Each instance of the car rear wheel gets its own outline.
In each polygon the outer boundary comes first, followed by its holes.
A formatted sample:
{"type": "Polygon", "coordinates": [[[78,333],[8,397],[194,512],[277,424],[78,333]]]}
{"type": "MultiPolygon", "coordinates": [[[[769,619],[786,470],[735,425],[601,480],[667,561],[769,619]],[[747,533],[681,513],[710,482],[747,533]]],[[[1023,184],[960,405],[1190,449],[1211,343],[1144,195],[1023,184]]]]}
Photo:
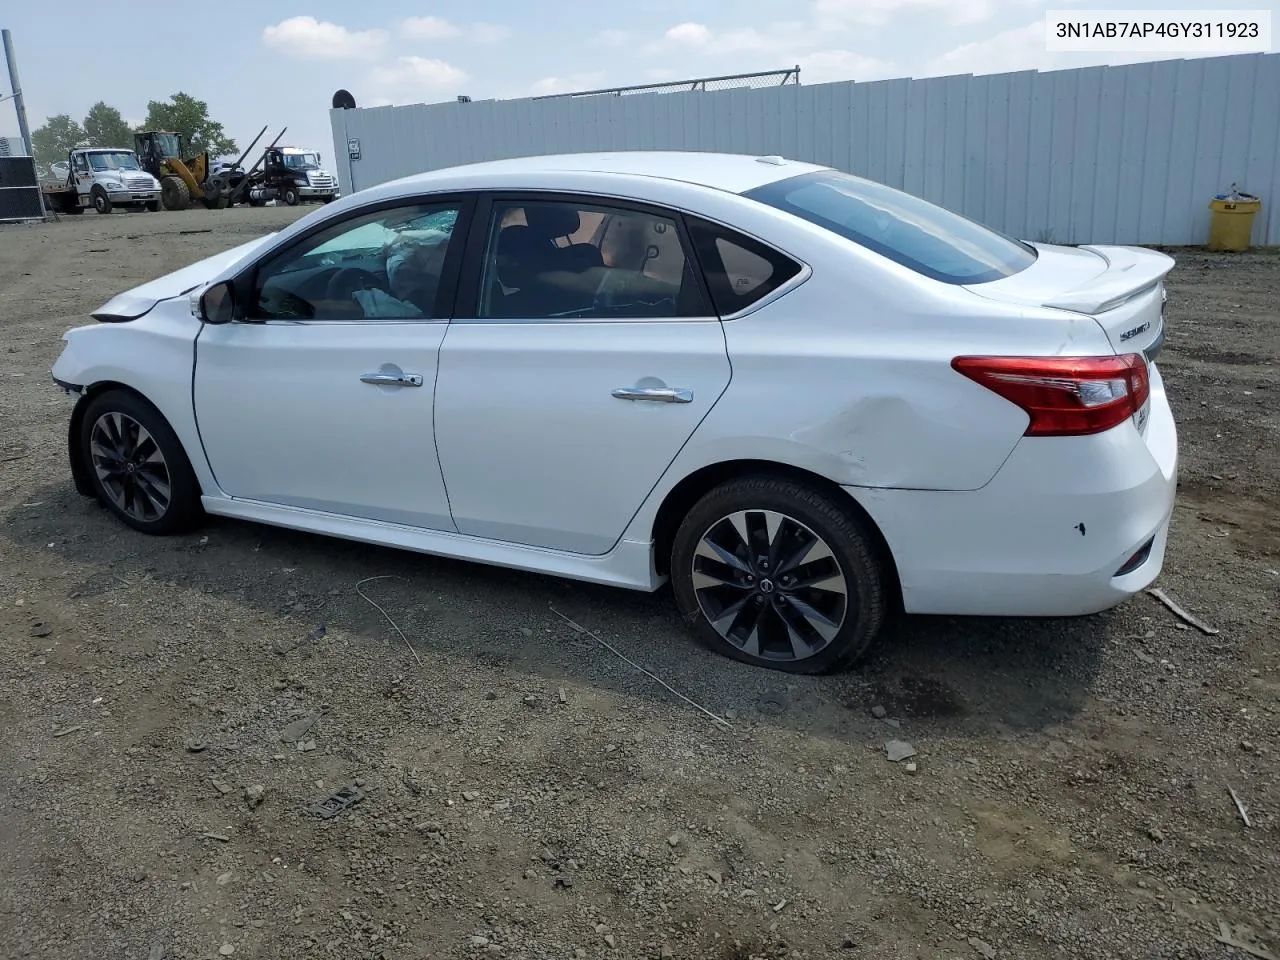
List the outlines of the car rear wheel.
{"type": "Polygon", "coordinates": [[[729,481],[707,493],[689,512],[675,535],[671,560],[671,577],[678,607],[698,638],[713,650],[740,661],[792,673],[821,673],[848,665],[866,651],[885,617],[884,573],[867,529],[851,508],[812,486],[785,479],[762,476],[729,481]]]}
{"type": "Polygon", "coordinates": [[[189,527],[201,514],[199,483],[179,440],[160,412],[138,396],[121,390],[109,390],[90,401],[81,424],[80,451],[98,499],[126,524],[142,532],[159,535],[175,533],[189,527]]]}

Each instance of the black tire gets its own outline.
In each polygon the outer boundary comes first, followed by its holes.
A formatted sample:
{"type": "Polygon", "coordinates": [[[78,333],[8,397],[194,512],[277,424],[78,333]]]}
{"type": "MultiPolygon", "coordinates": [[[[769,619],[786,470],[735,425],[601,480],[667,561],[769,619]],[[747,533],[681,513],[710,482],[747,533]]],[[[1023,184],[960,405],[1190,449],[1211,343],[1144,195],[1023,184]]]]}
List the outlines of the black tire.
{"type": "Polygon", "coordinates": [[[104,190],[99,186],[94,186],[91,191],[91,200],[97,213],[101,215],[107,215],[111,213],[113,208],[112,202],[104,190]]]}
{"type": "Polygon", "coordinates": [[[287,206],[294,206],[299,203],[300,197],[296,186],[291,183],[280,188],[278,196],[287,206]]]}
{"type": "Polygon", "coordinates": [[[699,641],[714,651],[742,662],[796,674],[819,674],[850,665],[866,651],[882,626],[886,614],[885,577],[872,537],[853,507],[809,485],[779,477],[751,476],[723,483],[705,495],[688,513],[673,538],[670,573],[678,610],[699,641]],[[732,553],[741,569],[696,554],[705,536],[732,553]],[[757,549],[749,551],[730,518],[737,514],[757,549]],[[712,624],[710,614],[734,609],[743,611],[720,619],[725,635],[712,624]],[[701,578],[725,581],[726,585],[695,587],[695,561],[701,578]],[[764,513],[783,516],[771,535],[764,513]],[[804,571],[797,587],[786,584],[794,575],[786,571],[804,571]],[[840,590],[812,585],[816,577],[822,585],[840,584],[840,590]],[[816,558],[800,564],[799,551],[812,558],[816,558]],[[812,643],[792,643],[793,634],[812,643]],[[816,538],[826,549],[815,548],[810,538],[816,538]],[[823,614],[817,620],[801,610],[823,614]]]}
{"type": "Polygon", "coordinates": [[[186,210],[190,204],[190,191],[188,185],[181,178],[174,176],[167,176],[161,179],[161,198],[164,208],[168,210],[186,210]]]}
{"type": "Polygon", "coordinates": [[[149,212],[158,212],[161,208],[161,204],[160,200],[152,200],[145,203],[145,209],[149,212]]]}
{"type": "Polygon", "coordinates": [[[250,206],[255,208],[265,206],[266,201],[260,198],[256,199],[251,196],[247,201],[250,206]]]}
{"type": "Polygon", "coordinates": [[[90,400],[81,423],[78,449],[87,474],[99,501],[127,525],[149,535],[170,535],[190,528],[202,515],[199,484],[179,439],[158,409],[132,392],[112,389],[90,400]],[[162,508],[158,505],[165,485],[169,495],[162,508]],[[140,438],[141,431],[133,429],[134,424],[147,432],[151,442],[140,438]],[[109,469],[115,476],[104,479],[102,471],[122,465],[120,470],[109,469]],[[156,454],[161,458],[157,469],[156,454]]]}

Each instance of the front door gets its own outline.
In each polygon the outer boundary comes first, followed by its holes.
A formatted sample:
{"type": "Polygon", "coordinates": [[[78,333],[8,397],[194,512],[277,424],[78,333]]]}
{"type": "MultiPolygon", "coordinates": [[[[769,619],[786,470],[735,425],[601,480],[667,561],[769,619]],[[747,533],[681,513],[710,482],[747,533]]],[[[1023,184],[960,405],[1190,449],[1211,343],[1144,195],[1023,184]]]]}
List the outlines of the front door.
{"type": "Polygon", "coordinates": [[[465,228],[465,204],[423,201],[348,218],[272,255],[258,267],[244,320],[222,325],[205,325],[197,340],[194,397],[200,437],[219,488],[231,497],[430,529],[453,529],[432,433],[433,397],[439,351],[447,325],[458,251],[465,228]]]}
{"type": "Polygon", "coordinates": [[[81,198],[88,198],[94,182],[86,154],[82,153],[77,153],[72,156],[71,167],[77,196],[81,198]]]}
{"type": "Polygon", "coordinates": [[[436,437],[454,521],[460,533],[596,556],[609,551],[668,466],[729,384],[730,369],[721,325],[707,301],[676,214],[573,198],[551,200],[495,199],[486,219],[483,250],[469,266],[458,315],[450,324],[441,352],[436,402],[436,437]]]}

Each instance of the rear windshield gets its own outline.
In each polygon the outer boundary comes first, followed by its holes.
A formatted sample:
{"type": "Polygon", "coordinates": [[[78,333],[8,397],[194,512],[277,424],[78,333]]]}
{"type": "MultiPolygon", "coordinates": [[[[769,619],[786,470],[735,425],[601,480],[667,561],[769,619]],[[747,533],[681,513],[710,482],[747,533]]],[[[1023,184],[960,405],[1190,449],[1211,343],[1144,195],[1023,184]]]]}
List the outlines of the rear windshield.
{"type": "Polygon", "coordinates": [[[836,171],[821,171],[777,181],[747,192],[746,196],[817,224],[932,279],[954,284],[974,284],[992,281],[1018,273],[1036,261],[1035,249],[953,212],[903,192],[878,183],[836,171]]]}

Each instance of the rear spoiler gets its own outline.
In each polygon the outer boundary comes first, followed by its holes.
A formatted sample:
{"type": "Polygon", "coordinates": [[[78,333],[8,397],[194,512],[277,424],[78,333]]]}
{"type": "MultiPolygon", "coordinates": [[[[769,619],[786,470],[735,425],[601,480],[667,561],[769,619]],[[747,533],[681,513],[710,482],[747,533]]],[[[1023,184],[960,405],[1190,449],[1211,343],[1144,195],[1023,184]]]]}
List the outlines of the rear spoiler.
{"type": "Polygon", "coordinates": [[[1175,265],[1173,258],[1160,252],[1138,247],[1081,245],[1080,249],[1088,251],[1102,258],[1109,265],[1102,275],[1092,278],[1084,285],[1057,295],[1043,305],[1085,314],[1095,314],[1109,311],[1158,287],[1175,265]]]}

